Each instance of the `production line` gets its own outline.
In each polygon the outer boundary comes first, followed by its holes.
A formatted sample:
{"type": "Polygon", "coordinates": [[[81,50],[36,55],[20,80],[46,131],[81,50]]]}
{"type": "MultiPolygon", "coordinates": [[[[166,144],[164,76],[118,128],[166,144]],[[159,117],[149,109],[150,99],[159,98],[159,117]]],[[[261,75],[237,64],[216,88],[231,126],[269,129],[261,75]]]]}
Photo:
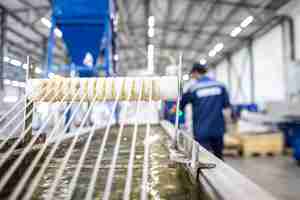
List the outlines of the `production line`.
{"type": "MultiPolygon", "coordinates": [[[[69,101],[71,106],[75,101],[79,101],[68,123],[70,123],[83,102],[89,101],[90,105],[78,129],[67,138],[63,137],[69,124],[66,124],[65,129],[58,132],[58,126],[53,127],[52,131],[48,133],[45,143],[36,143],[48,123],[51,116],[46,119],[38,132],[25,140],[25,136],[28,136],[29,128],[9,145],[1,156],[0,165],[4,172],[0,181],[0,189],[3,196],[10,194],[8,199],[15,199],[19,197],[23,199],[30,199],[41,195],[47,199],[83,199],[92,199],[100,197],[104,199],[135,199],[134,195],[142,199],[155,198],[155,196],[173,195],[172,192],[180,192],[179,188],[181,179],[176,176],[174,166],[169,169],[172,164],[186,170],[185,177],[197,183],[203,184],[202,193],[192,198],[199,199],[207,195],[212,199],[241,199],[252,199],[253,195],[246,197],[244,193],[235,189],[235,185],[243,184],[243,191],[252,191],[260,199],[274,199],[250,181],[200,147],[193,139],[181,132],[175,130],[174,126],[168,122],[162,121],[160,126],[148,123],[144,126],[139,124],[137,118],[133,125],[127,125],[125,120],[121,122],[119,128],[112,125],[113,111],[106,127],[102,130],[96,129],[95,124],[86,130],[82,129],[96,101],[106,102],[110,93],[106,93],[101,100],[97,100],[98,95],[92,95],[91,99],[87,98],[89,93],[78,94],[83,91],[81,87],[76,87],[74,95],[71,95],[71,101],[65,98],[71,94],[66,92],[61,98],[57,99],[61,91],[54,87],[52,89],[53,95],[47,99],[49,92],[44,93],[41,98],[34,100],[34,104],[44,101],[48,101],[54,104],[60,104],[65,101],[69,101]],[[177,180],[167,188],[162,187],[158,190],[156,184],[164,184],[156,181],[161,174],[170,173],[169,178],[177,180]],[[217,165],[214,169],[205,169],[200,171],[197,162],[197,156],[201,162],[217,165]],[[10,185],[10,180],[16,180],[16,172],[21,169],[25,171],[17,179],[16,186],[7,191],[6,185],[10,185]],[[31,161],[26,169],[22,169],[22,163],[23,159],[31,161]],[[175,151],[171,148],[175,139],[179,147],[175,151]],[[157,177],[152,177],[150,173],[158,173],[157,177]],[[153,158],[163,158],[159,163],[153,158]],[[155,168],[158,172],[151,172],[151,168],[155,168]],[[159,193],[164,190],[161,195],[151,193],[155,192],[159,193]],[[17,149],[21,143],[22,151],[17,149]],[[23,188],[29,183],[28,190],[23,188]],[[106,179],[101,174],[107,174],[106,179]],[[224,180],[230,178],[230,183],[224,180]],[[53,137],[59,138],[53,141],[53,137]],[[154,184],[153,188],[148,185],[154,184]],[[8,168],[6,163],[10,163],[8,168]],[[119,177],[127,177],[122,179],[119,177]]],[[[125,94],[125,111],[132,97],[137,103],[136,115],[142,109],[138,103],[147,99],[149,104],[153,103],[154,85],[150,82],[144,87],[139,87],[137,96],[131,95],[136,92],[129,92],[125,94]]],[[[118,87],[114,102],[114,110],[122,95],[123,87],[118,87]]],[[[158,98],[165,98],[169,92],[158,85],[156,88],[160,88],[158,98]]],[[[171,79],[176,82],[176,77],[165,77],[160,80],[171,79]]],[[[1,142],[2,147],[11,140],[7,139],[1,142]]],[[[192,183],[186,195],[190,195],[191,188],[195,187],[192,183]]],[[[168,97],[173,99],[179,93],[175,93],[168,97]]],[[[57,124],[64,118],[62,116],[57,124]]],[[[56,80],[57,85],[61,84],[56,80]]]]}
{"type": "MultiPolygon", "coordinates": [[[[270,125],[283,131],[286,136],[286,142],[294,151],[294,158],[299,161],[300,157],[299,122],[300,111],[291,109],[286,112],[275,110],[280,116],[258,112],[236,118],[234,112],[229,113],[231,119],[225,117],[226,111],[234,111],[233,107],[246,106],[239,103],[240,99],[259,110],[255,100],[254,75],[254,65],[263,58],[253,61],[253,55],[249,55],[249,67],[247,62],[237,65],[246,66],[242,69],[234,65],[235,57],[227,52],[236,46],[234,40],[247,44],[246,52],[252,53],[256,41],[247,34],[247,27],[253,22],[260,21],[260,25],[269,30],[280,20],[283,28],[288,25],[283,23],[290,22],[286,15],[264,22],[264,18],[256,19],[265,9],[275,11],[273,1],[262,1],[262,4],[253,5],[248,2],[201,1],[201,6],[197,7],[194,1],[183,6],[183,1],[160,2],[155,0],[149,1],[134,1],[100,0],[53,0],[45,2],[47,14],[36,22],[46,24],[48,35],[37,42],[38,46],[43,43],[43,59],[37,69],[36,55],[29,55],[25,64],[6,56],[3,61],[21,67],[26,75],[23,85],[24,96],[1,114],[0,121],[0,199],[16,200],[44,199],[90,200],[95,199],[152,200],[275,200],[272,193],[266,191],[223,161],[224,135],[226,131],[225,125],[235,126],[238,120],[243,120],[270,125]],[[205,26],[217,20],[212,15],[219,5],[232,8],[224,21],[217,23],[221,27],[214,32],[206,32],[205,26]],[[240,8],[244,9],[251,4],[250,16],[239,22],[240,18],[233,20],[240,8]],[[243,93],[244,86],[241,75],[249,71],[249,93],[243,93]],[[223,67],[218,80],[212,77],[210,65],[223,67]],[[231,24],[238,22],[232,32],[227,32],[226,21],[231,24]],[[220,77],[230,82],[230,88],[219,81],[220,77]],[[174,41],[169,41],[169,36],[179,31],[179,36],[174,37],[174,41]],[[157,15],[158,9],[160,14],[166,11],[166,20],[157,15]],[[185,108],[187,104],[192,104],[192,111],[185,108]],[[207,41],[203,41],[203,33],[208,35],[207,41]],[[65,61],[57,65],[57,59],[65,61]],[[178,12],[186,7],[184,14],[178,12]],[[221,33],[221,29],[226,29],[226,33],[221,33]],[[190,38],[190,42],[180,46],[190,38]],[[259,12],[252,13],[257,7],[259,12]],[[240,38],[239,33],[246,34],[240,38]],[[175,26],[177,21],[182,25],[175,26]],[[194,7],[199,9],[192,11],[194,7]]],[[[1,20],[5,26],[6,11],[0,2],[1,20]]],[[[11,0],[35,9],[34,5],[30,6],[31,0],[11,0]]],[[[260,29],[250,29],[251,35],[260,34],[260,29]]],[[[235,149],[239,153],[244,144],[237,144],[235,149]]],[[[244,137],[243,133],[236,132],[230,136],[244,137]]],[[[280,34],[289,35],[288,31],[279,29],[280,34]]],[[[253,137],[258,133],[251,131],[246,136],[253,137]]],[[[13,13],[12,18],[17,21],[22,19],[13,13]]],[[[25,42],[32,40],[26,35],[25,42]]],[[[218,76],[215,67],[213,76],[218,76]]],[[[21,27],[30,25],[23,22],[21,27]]],[[[263,61],[262,66],[269,64],[263,61]]],[[[39,30],[34,28],[33,33],[39,30]]],[[[264,86],[264,82],[258,86],[264,86]]]]}

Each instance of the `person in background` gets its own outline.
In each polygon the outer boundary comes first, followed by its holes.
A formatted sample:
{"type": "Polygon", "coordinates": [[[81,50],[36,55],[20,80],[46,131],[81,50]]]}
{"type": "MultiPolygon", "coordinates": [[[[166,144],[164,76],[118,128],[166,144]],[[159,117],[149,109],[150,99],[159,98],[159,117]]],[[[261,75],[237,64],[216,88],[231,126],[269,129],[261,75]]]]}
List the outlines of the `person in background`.
{"type": "Polygon", "coordinates": [[[225,131],[225,122],[224,113],[230,116],[230,108],[231,106],[228,93],[225,87],[222,83],[218,82],[207,76],[207,66],[199,63],[195,63],[192,68],[191,73],[190,71],[191,80],[187,83],[183,89],[183,93],[180,104],[180,109],[184,110],[185,106],[190,103],[192,106],[193,113],[192,115],[193,123],[193,127],[194,137],[197,142],[220,159],[223,159],[223,151],[224,145],[223,138],[225,131]]]}

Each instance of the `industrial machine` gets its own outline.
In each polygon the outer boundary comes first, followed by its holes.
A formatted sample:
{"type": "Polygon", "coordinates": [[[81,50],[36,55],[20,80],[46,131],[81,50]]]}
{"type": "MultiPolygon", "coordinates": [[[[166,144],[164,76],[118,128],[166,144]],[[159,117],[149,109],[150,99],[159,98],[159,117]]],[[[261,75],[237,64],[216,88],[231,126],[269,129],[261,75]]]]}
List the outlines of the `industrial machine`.
{"type": "MultiPolygon", "coordinates": [[[[27,79],[26,97],[15,104],[2,118],[11,118],[0,128],[0,133],[7,132],[7,136],[0,143],[0,198],[15,199],[86,199],[143,199],[223,199],[227,200],[254,199],[274,200],[272,196],[249,180],[204,149],[186,132],[179,130],[179,102],[180,76],[170,76],[160,77],[154,76],[146,77],[97,77],[95,63],[89,66],[82,66],[83,60],[89,52],[93,58],[104,57],[104,68],[108,76],[113,72],[114,65],[111,59],[114,53],[113,42],[112,18],[114,11],[113,1],[105,0],[100,2],[93,0],[53,0],[53,9],[52,25],[49,42],[48,69],[47,76],[51,70],[52,57],[51,53],[54,42],[54,31],[56,26],[62,30],[64,39],[71,59],[78,77],[63,78],[54,76],[49,79],[27,79]],[[147,123],[139,123],[138,114],[143,110],[142,103],[152,104],[156,101],[167,101],[176,99],[177,112],[175,122],[175,126],[168,122],[163,120],[156,124],[147,123]],[[48,114],[37,131],[32,131],[32,116],[35,107],[43,102],[51,106],[59,106],[59,115],[50,127],[51,121],[57,113],[53,111],[48,114]],[[98,127],[96,123],[87,123],[96,105],[112,101],[112,109],[104,127],[98,127]],[[134,124],[129,125],[125,118],[118,126],[113,124],[114,114],[120,101],[124,102],[124,112],[128,112],[128,107],[131,101],[137,102],[134,124]],[[74,132],[68,132],[69,127],[74,123],[74,119],[84,104],[89,104],[74,132]],[[182,169],[189,181],[187,185],[182,176],[178,176],[178,168],[182,169]],[[24,121],[16,121],[17,117],[25,112],[24,121]],[[65,116],[72,107],[72,111],[65,123],[65,116]],[[16,108],[25,102],[25,107],[20,110],[16,108]],[[15,122],[13,130],[7,128],[15,122]],[[41,135],[46,135],[45,140],[40,140],[41,135]],[[85,38],[85,43],[77,38],[85,38]]],[[[29,70],[31,66],[28,60],[29,70]]]]}

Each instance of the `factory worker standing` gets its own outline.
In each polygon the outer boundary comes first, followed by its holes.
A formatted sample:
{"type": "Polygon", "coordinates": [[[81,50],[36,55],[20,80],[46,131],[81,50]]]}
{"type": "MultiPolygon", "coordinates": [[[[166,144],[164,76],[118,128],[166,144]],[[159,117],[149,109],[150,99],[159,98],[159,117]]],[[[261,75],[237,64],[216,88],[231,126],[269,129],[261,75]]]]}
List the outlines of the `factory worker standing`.
{"type": "Polygon", "coordinates": [[[207,71],[207,66],[195,63],[191,71],[191,80],[185,85],[180,105],[180,109],[184,110],[185,106],[190,103],[192,105],[193,115],[192,113],[193,123],[193,127],[194,137],[196,141],[200,143],[203,147],[210,151],[216,156],[221,159],[223,159],[223,155],[222,153],[224,145],[223,141],[223,137],[225,132],[225,126],[224,111],[229,113],[230,109],[230,105],[229,96],[226,89],[223,84],[214,80],[206,75],[207,71]]]}

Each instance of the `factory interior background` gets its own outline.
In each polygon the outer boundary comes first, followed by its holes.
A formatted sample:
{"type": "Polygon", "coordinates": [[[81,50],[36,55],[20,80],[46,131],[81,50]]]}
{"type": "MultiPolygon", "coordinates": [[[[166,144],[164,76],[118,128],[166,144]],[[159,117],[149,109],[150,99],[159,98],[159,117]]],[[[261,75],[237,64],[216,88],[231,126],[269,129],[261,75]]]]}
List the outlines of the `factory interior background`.
{"type": "MultiPolygon", "coordinates": [[[[0,0],[0,199],[181,199],[224,199],[228,200],[247,199],[270,199],[296,200],[300,197],[300,1],[295,0],[0,0]],[[226,132],[223,138],[223,160],[218,159],[195,138],[195,118],[198,114],[190,104],[180,111],[179,106],[186,87],[194,81],[191,72],[195,63],[207,70],[207,77],[224,87],[230,101],[230,116],[225,115],[226,132]]],[[[216,109],[207,107],[208,110],[211,114],[216,109]]],[[[203,118],[208,120],[210,113],[203,118]]],[[[220,126],[216,123],[211,126],[220,126]]]]}

